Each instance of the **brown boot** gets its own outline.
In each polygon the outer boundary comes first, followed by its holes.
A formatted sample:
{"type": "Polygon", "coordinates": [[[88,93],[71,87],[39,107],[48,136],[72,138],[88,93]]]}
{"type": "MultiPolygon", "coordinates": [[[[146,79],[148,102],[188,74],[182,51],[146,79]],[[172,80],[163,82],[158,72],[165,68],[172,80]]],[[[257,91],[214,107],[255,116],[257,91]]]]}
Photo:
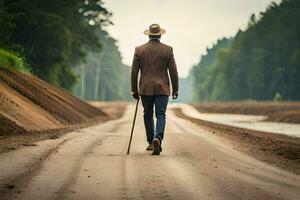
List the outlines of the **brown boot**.
{"type": "Polygon", "coordinates": [[[160,142],[158,138],[154,138],[152,143],[153,145],[153,150],[152,155],[160,155],[160,153],[162,150],[160,142]]]}
{"type": "Polygon", "coordinates": [[[146,149],[148,151],[152,151],[153,149],[153,144],[151,142],[146,149]]]}

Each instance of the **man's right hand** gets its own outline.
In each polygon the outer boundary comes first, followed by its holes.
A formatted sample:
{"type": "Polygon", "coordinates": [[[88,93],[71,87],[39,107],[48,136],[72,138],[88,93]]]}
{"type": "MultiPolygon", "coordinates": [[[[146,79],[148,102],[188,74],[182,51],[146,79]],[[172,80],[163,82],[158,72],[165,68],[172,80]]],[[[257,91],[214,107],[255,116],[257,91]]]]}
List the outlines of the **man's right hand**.
{"type": "Polygon", "coordinates": [[[132,97],[137,100],[140,98],[138,92],[132,92],[132,97]]]}
{"type": "Polygon", "coordinates": [[[178,91],[176,91],[172,93],[172,99],[177,99],[178,97],[178,91]]]}

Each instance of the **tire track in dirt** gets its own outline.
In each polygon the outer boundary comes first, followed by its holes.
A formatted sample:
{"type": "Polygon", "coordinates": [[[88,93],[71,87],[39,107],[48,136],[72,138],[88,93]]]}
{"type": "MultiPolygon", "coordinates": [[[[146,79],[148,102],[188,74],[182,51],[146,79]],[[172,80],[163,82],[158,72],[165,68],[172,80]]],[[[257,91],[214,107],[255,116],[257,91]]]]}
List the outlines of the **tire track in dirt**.
{"type": "MultiPolygon", "coordinates": [[[[15,187],[14,190],[6,191],[5,198],[10,199],[16,199],[20,195],[16,195],[17,191],[21,192],[21,199],[26,199],[26,196],[24,196],[23,188],[28,188],[28,184],[34,180],[38,176],[42,173],[45,167],[47,168],[53,157],[59,157],[60,151],[64,151],[62,150],[69,147],[66,147],[77,143],[76,140],[85,140],[85,138],[90,136],[91,142],[87,144],[87,145],[82,151],[77,160],[73,160],[73,164],[69,166],[67,176],[63,175],[65,179],[63,185],[62,183],[61,188],[56,191],[54,197],[51,199],[60,199],[60,197],[76,179],[78,171],[80,170],[81,164],[85,157],[92,151],[95,146],[100,145],[107,137],[103,131],[113,132],[117,131],[120,126],[127,122],[120,120],[115,120],[103,124],[104,129],[101,124],[99,125],[78,130],[74,132],[68,134],[65,136],[70,138],[65,139],[46,154],[40,162],[36,162],[33,167],[28,170],[30,173],[26,173],[22,176],[17,177],[14,179],[14,183],[15,187]],[[90,134],[86,135],[89,129],[94,129],[100,133],[98,134],[90,134]],[[93,128],[98,126],[101,128],[93,128]],[[109,125],[105,124],[109,123],[109,125]]],[[[57,169],[59,173],[59,167],[53,166],[53,169],[57,169]]]]}
{"type": "Polygon", "coordinates": [[[54,200],[59,199],[64,200],[85,199],[94,200],[105,199],[109,200],[134,199],[191,200],[197,199],[218,200],[228,199],[232,200],[249,199],[263,200],[267,199],[282,200],[295,200],[300,196],[299,177],[283,170],[257,160],[235,149],[221,137],[209,133],[202,127],[187,120],[178,118],[173,112],[168,112],[166,133],[163,145],[163,153],[159,156],[152,156],[145,149],[147,144],[145,136],[141,109],[138,114],[130,155],[126,155],[126,151],[130,132],[134,105],[130,105],[122,119],[91,127],[81,130],[80,136],[64,144],[52,155],[46,160],[38,173],[30,179],[21,194],[10,195],[10,199],[34,200],[47,199],[54,200]]]}

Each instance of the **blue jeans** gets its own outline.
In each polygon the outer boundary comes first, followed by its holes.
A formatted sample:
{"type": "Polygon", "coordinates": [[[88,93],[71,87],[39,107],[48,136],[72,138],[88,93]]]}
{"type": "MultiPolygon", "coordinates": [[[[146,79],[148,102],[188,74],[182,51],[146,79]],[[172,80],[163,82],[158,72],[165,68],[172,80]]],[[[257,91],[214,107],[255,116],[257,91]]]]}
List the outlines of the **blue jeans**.
{"type": "Polygon", "coordinates": [[[153,138],[157,138],[160,139],[161,144],[164,137],[164,133],[166,121],[166,111],[169,97],[164,95],[160,95],[158,96],[141,96],[142,104],[144,108],[144,123],[146,131],[147,140],[149,144],[152,143],[153,138]],[[153,110],[154,106],[155,108],[155,115],[157,120],[156,123],[156,128],[154,127],[153,110]]]}

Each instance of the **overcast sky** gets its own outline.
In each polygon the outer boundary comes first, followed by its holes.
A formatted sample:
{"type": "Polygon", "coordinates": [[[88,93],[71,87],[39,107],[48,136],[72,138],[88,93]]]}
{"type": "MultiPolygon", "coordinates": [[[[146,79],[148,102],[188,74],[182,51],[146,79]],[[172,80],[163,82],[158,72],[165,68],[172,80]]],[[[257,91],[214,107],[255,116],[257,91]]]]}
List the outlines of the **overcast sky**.
{"type": "MultiPolygon", "coordinates": [[[[206,52],[206,48],[211,45],[218,39],[224,37],[230,37],[235,35],[239,28],[245,28],[247,24],[248,20],[252,13],[258,13],[265,10],[272,0],[104,0],[105,7],[113,13],[112,21],[115,25],[106,28],[109,33],[118,41],[118,45],[122,55],[124,64],[131,65],[134,51],[134,47],[147,42],[147,38],[142,32],[148,28],[150,24],[155,23],[160,24],[162,28],[166,29],[166,33],[162,38],[161,42],[171,45],[174,49],[174,53],[180,77],[186,77],[193,64],[199,63],[200,56],[206,52]]],[[[275,0],[276,3],[281,0],[275,0]]]]}

